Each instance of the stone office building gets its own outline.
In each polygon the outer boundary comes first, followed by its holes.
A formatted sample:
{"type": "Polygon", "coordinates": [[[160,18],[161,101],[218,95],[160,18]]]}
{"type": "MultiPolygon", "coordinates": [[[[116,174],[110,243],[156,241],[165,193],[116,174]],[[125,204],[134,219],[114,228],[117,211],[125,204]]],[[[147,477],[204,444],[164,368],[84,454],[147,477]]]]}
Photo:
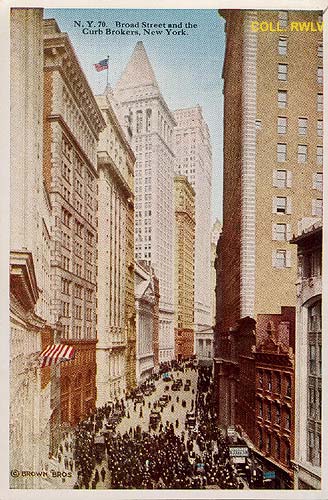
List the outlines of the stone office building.
{"type": "Polygon", "coordinates": [[[96,352],[97,334],[96,299],[97,265],[96,247],[97,231],[97,144],[100,132],[106,125],[86,79],[67,34],[61,32],[54,19],[46,19],[44,24],[44,181],[51,203],[53,220],[51,236],[54,242],[54,250],[51,262],[53,272],[52,285],[53,300],[52,307],[55,322],[59,325],[55,341],[73,346],[76,352],[75,359],[60,366],[60,419],[63,424],[74,425],[94,410],[96,401],[96,352]]]}
{"type": "Polygon", "coordinates": [[[159,339],[159,354],[160,362],[174,358],[174,238],[172,229],[174,225],[174,187],[173,182],[174,168],[173,133],[175,121],[162,95],[154,73],[142,42],[138,42],[119,80],[114,87],[114,95],[120,119],[136,157],[135,174],[135,260],[143,260],[153,268],[159,280],[160,294],[159,339]]]}
{"type": "Polygon", "coordinates": [[[108,93],[95,97],[106,123],[106,128],[101,132],[98,147],[98,246],[98,265],[99,269],[97,295],[98,331],[97,358],[97,405],[101,406],[109,400],[123,397],[126,390],[130,390],[136,384],[136,341],[134,291],[134,232],[133,173],[135,158],[111,105],[108,93]]]}

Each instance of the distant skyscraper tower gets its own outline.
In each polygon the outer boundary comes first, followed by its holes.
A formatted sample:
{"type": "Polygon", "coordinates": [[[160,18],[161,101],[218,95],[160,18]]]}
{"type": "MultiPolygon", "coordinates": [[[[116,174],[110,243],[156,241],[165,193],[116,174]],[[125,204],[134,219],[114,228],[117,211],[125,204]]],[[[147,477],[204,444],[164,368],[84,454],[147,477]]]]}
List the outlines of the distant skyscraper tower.
{"type": "Polygon", "coordinates": [[[127,65],[114,89],[114,96],[120,117],[136,157],[135,174],[135,255],[136,259],[145,261],[153,267],[159,279],[160,294],[159,329],[159,361],[171,359],[174,355],[174,255],[173,251],[174,203],[174,187],[173,183],[174,169],[173,136],[174,118],[162,96],[154,73],[142,42],[138,42],[127,65]]]}
{"type": "Polygon", "coordinates": [[[195,219],[196,223],[195,234],[195,312],[194,316],[195,326],[195,351],[199,357],[211,357],[213,340],[211,309],[211,279],[210,275],[211,257],[211,194],[212,162],[212,156],[210,139],[208,127],[204,120],[201,107],[197,107],[177,110],[173,114],[177,124],[175,131],[175,139],[176,171],[177,175],[185,175],[195,191],[195,219]]]}

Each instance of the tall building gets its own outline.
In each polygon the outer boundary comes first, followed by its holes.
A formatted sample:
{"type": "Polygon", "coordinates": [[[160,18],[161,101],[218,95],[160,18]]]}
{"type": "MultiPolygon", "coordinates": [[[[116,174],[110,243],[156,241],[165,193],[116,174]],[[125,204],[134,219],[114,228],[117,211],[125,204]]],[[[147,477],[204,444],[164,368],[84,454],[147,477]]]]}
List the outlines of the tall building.
{"type": "Polygon", "coordinates": [[[222,230],[222,224],[217,217],[212,227],[211,242],[211,295],[212,293],[211,302],[211,317],[212,325],[215,326],[216,320],[216,285],[217,273],[215,263],[217,256],[217,246],[222,230]]]}
{"type": "MultiPolygon", "coordinates": [[[[306,37],[296,31],[275,32],[270,35],[250,29],[252,22],[279,22],[282,29],[293,22],[316,22],[320,20],[320,12],[292,11],[259,11],[221,10],[221,14],[226,20],[226,50],[223,70],[224,86],[224,171],[223,230],[220,242],[222,265],[221,281],[222,293],[220,320],[217,330],[219,342],[228,342],[232,331],[240,328],[240,321],[249,318],[255,321],[255,345],[259,344],[258,327],[259,315],[280,315],[282,307],[296,307],[295,286],[297,274],[296,248],[288,242],[297,229],[297,221],[304,216],[320,215],[322,210],[322,132],[323,128],[322,101],[322,33],[318,31],[306,37]]],[[[237,397],[232,399],[230,405],[241,410],[230,412],[234,419],[230,424],[239,424],[243,397],[237,370],[231,377],[229,349],[223,356],[219,349],[216,361],[217,386],[223,389],[218,399],[227,399],[232,386],[237,389],[237,397]]],[[[291,459],[285,466],[291,471],[291,459]]],[[[293,459],[293,449],[289,455],[293,459]]]]}
{"type": "Polygon", "coordinates": [[[195,281],[194,277],[195,257],[195,194],[194,190],[185,176],[176,176],[174,179],[175,195],[175,226],[174,230],[175,236],[175,356],[177,359],[190,357],[194,354],[194,293],[195,281]]]}
{"type": "Polygon", "coordinates": [[[135,263],[135,291],[137,344],[136,351],[136,375],[138,384],[144,382],[154,371],[158,366],[158,331],[159,325],[158,321],[159,311],[159,283],[152,268],[142,260],[135,263]]]}
{"type": "Polygon", "coordinates": [[[125,131],[136,157],[135,178],[135,260],[144,260],[153,267],[159,280],[160,294],[159,329],[159,361],[172,359],[174,355],[174,257],[173,253],[174,197],[173,177],[174,173],[173,130],[176,122],[161,93],[142,41],[138,42],[128,63],[114,89],[114,96],[125,131]]]}
{"type": "Polygon", "coordinates": [[[98,145],[98,246],[98,269],[97,303],[98,325],[97,361],[97,405],[102,405],[116,397],[122,398],[125,391],[131,389],[136,383],[135,366],[136,346],[134,292],[134,265],[133,260],[134,238],[133,201],[133,171],[135,158],[111,105],[107,94],[95,97],[107,127],[101,132],[98,145]]]}
{"type": "Polygon", "coordinates": [[[60,417],[62,424],[74,425],[89,414],[95,407],[96,397],[96,354],[97,332],[96,303],[97,265],[96,250],[97,228],[97,144],[100,132],[106,125],[78,61],[67,34],[61,32],[54,19],[44,20],[44,148],[43,163],[45,184],[52,208],[53,221],[51,235],[54,241],[54,249],[51,260],[52,272],[52,291],[53,295],[52,310],[57,327],[55,340],[73,346],[76,352],[75,359],[60,366],[60,417]]]}
{"type": "MultiPolygon", "coordinates": [[[[43,348],[52,343],[54,326],[51,305],[51,275],[50,260],[53,247],[50,234],[51,212],[48,194],[45,189],[42,170],[43,132],[43,9],[11,9],[11,92],[10,169],[11,178],[10,189],[10,373],[10,469],[42,471],[48,458],[52,436],[52,417],[54,409],[52,404],[51,383],[53,372],[52,367],[40,368],[38,358],[43,348]]],[[[10,478],[10,488],[40,488],[42,481],[40,477],[21,477],[10,478]]]]}
{"type": "Polygon", "coordinates": [[[188,179],[195,192],[195,220],[196,224],[195,235],[195,310],[194,314],[195,332],[195,352],[201,358],[212,358],[213,336],[211,310],[211,274],[210,270],[211,262],[211,200],[212,156],[210,139],[208,127],[203,117],[201,107],[197,106],[194,108],[180,109],[173,112],[177,125],[174,131],[175,153],[175,170],[178,175],[185,175],[188,179]]]}
{"type": "Polygon", "coordinates": [[[321,422],[322,404],[322,220],[305,218],[300,222],[297,234],[292,241],[297,247],[299,267],[296,290],[297,294],[296,319],[296,363],[295,412],[297,416],[295,432],[294,489],[321,489],[322,426],[321,422]]]}

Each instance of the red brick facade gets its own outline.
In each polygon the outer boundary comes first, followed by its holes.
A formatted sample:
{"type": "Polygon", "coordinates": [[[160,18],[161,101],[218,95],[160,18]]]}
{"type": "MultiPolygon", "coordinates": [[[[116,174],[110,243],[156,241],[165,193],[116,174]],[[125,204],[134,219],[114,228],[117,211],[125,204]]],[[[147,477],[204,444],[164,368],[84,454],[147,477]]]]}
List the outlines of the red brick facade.
{"type": "Polygon", "coordinates": [[[175,359],[183,359],[191,357],[194,353],[194,331],[191,329],[179,329],[175,328],[175,359]]]}
{"type": "Polygon", "coordinates": [[[74,360],[62,363],[60,369],[61,410],[61,422],[70,426],[75,426],[78,422],[86,417],[95,409],[96,401],[96,341],[67,341],[66,339],[65,344],[73,345],[76,351],[74,360]]]}

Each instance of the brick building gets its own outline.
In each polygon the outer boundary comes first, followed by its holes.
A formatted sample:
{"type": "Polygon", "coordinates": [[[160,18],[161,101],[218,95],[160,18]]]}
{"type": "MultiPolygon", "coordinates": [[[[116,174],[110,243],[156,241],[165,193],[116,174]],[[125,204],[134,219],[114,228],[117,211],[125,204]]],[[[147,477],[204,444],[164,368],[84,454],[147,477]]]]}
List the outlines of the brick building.
{"type": "Polygon", "coordinates": [[[189,357],[194,354],[194,300],[195,278],[194,274],[195,264],[195,192],[185,176],[176,176],[174,179],[175,195],[175,226],[174,230],[175,236],[175,342],[175,356],[177,359],[189,357]]]}
{"type": "MultiPolygon", "coordinates": [[[[297,274],[297,251],[290,243],[291,236],[297,229],[298,220],[303,217],[320,216],[322,209],[322,132],[323,128],[322,59],[322,34],[319,30],[308,37],[296,32],[272,33],[256,32],[250,28],[252,22],[279,22],[282,27],[297,21],[317,22],[322,18],[319,11],[253,11],[235,9],[219,11],[226,21],[226,49],[223,69],[224,87],[224,162],[223,229],[220,241],[221,274],[219,282],[221,302],[216,328],[218,350],[216,355],[217,373],[228,373],[233,364],[230,356],[220,352],[220,337],[227,339],[231,333],[243,336],[240,330],[243,321],[248,318],[254,319],[254,348],[260,343],[262,315],[281,315],[281,307],[296,307],[295,286],[297,274]],[[305,60],[307,68],[304,72],[305,60]]],[[[224,389],[232,380],[228,378],[224,383],[216,381],[219,403],[225,407],[231,404],[236,407],[234,422],[225,422],[231,424],[243,422],[252,434],[248,437],[255,443],[255,423],[245,422],[242,400],[235,400],[226,390],[220,391],[220,384],[224,389]]],[[[286,345],[288,351],[294,347],[291,340],[286,345]]],[[[288,460],[294,455],[291,450],[288,460]]],[[[249,325],[245,322],[246,333],[249,325]]]]}
{"type": "Polygon", "coordinates": [[[282,307],[281,315],[258,315],[257,330],[258,343],[255,352],[256,388],[256,416],[255,445],[259,454],[267,469],[275,472],[275,478],[273,482],[275,488],[290,488],[293,482],[293,472],[291,461],[294,457],[294,439],[295,421],[294,408],[295,404],[294,393],[295,382],[294,377],[295,362],[294,358],[295,346],[295,307],[282,307]]]}

